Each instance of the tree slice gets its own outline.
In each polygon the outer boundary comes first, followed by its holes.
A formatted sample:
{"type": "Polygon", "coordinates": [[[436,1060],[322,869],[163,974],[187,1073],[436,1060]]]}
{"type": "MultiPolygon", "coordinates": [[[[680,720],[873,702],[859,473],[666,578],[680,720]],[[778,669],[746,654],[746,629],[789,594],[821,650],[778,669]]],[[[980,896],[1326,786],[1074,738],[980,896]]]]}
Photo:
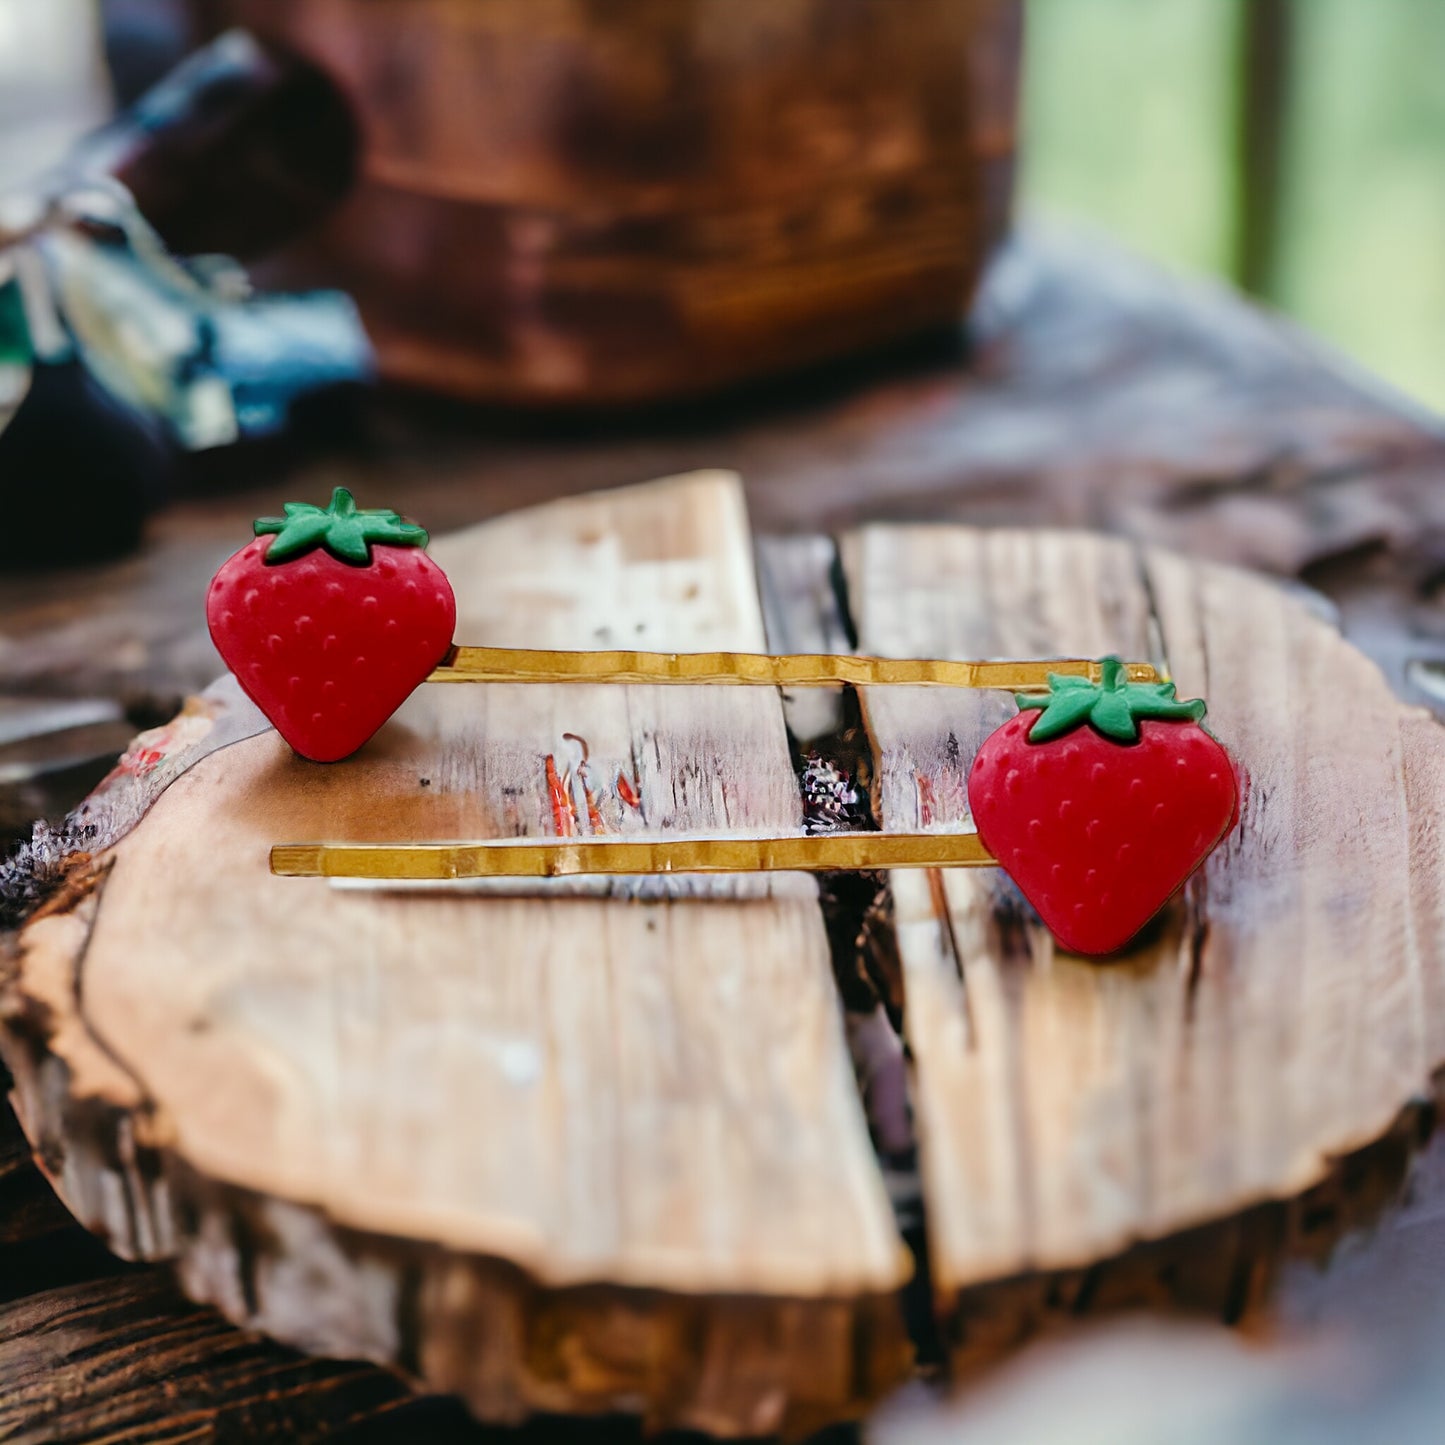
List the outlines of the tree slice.
{"type": "MultiPolygon", "coordinates": [[[[224,688],[142,750],[90,806],[98,847],[28,928],[3,996],[3,1039],[31,1136],[79,1214],[128,1254],[177,1257],[190,1292],[308,1349],[387,1360],[497,1419],[536,1409],[629,1409],[726,1433],[800,1427],[847,1412],[895,1377],[902,1355],[892,1291],[906,1270],[857,1116],[811,883],[793,878],[733,880],[745,900],[498,899],[337,888],[265,874],[265,846],[280,838],[436,838],[476,833],[798,826],[798,801],[776,698],[756,690],[486,688],[425,689],[366,754],[341,768],[307,768],[262,732],[252,712],[224,688]]],[[[874,527],[844,539],[843,558],[862,649],[896,655],[1019,656],[1118,651],[1170,668],[1184,695],[1197,694],[1250,776],[1241,828],[1139,948],[1106,965],[1061,956],[998,874],[894,875],[935,1292],[945,1304],[967,1296],[986,1327],[1030,1313],[1028,1272],[1071,1269],[1316,1184],[1336,1156],[1380,1137],[1445,1056],[1439,802],[1445,771],[1439,728],[1396,701],[1375,669],[1298,601],[1247,575],[1084,535],[874,527]]],[[[535,510],[437,544],[461,599],[465,637],[546,646],[761,647],[745,519],[732,481],[703,477],[535,510]]],[[[966,760],[1013,704],[989,695],[874,690],[864,697],[885,827],[953,826],[966,818],[966,760]]],[[[799,627],[832,629],[792,598],[778,603],[799,627]]]]}
{"type": "MultiPolygon", "coordinates": [[[[946,1301],[987,1280],[1077,1266],[1266,1200],[1294,1195],[1323,1179],[1334,1158],[1381,1137],[1445,1057],[1445,956],[1440,837],[1445,736],[1423,711],[1400,705],[1376,667],[1277,585],[1232,569],[1080,534],[875,526],[847,537],[841,550],[862,650],[888,655],[1035,656],[1116,652],[1169,668],[1183,697],[1205,696],[1211,725],[1248,774],[1241,824],[1151,932],[1116,962],[1088,963],[1060,953],[1001,874],[893,875],[935,1291],[946,1301]]],[[[1015,710],[1007,696],[872,690],[862,699],[877,758],[877,802],[884,828],[965,823],[967,763],[986,734],[1015,710]]]]}
{"type": "MultiPolygon", "coordinates": [[[[287,839],[412,840],[518,834],[801,828],[800,805],[777,695],[756,689],[424,687],[358,758],[329,768],[298,761],[269,729],[191,762],[144,814],[25,929],[5,998],[5,1042],[24,1124],[75,1210],[126,1255],[177,1257],[189,1292],[308,1350],[388,1360],[493,1419],[541,1410],[641,1409],[657,1422],[752,1434],[837,1418],[894,1381],[907,1358],[894,1292],[910,1271],[872,1156],[850,1073],[814,885],[801,877],[706,882],[711,901],[474,897],[447,891],[356,890],[269,875],[268,846],[287,839]]],[[[522,513],[437,542],[467,640],[528,646],[762,649],[763,641],[742,492],[730,474],[702,474],[522,513]]]]}

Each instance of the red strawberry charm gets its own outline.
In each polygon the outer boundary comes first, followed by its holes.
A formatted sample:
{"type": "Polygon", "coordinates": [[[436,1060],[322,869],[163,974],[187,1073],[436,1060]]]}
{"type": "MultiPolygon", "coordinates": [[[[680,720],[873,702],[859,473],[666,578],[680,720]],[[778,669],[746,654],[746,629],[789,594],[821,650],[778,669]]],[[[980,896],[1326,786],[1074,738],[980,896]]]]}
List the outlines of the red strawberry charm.
{"type": "Polygon", "coordinates": [[[1230,754],[1203,726],[1204,701],[1179,701],[1173,683],[1131,683],[1120,660],[1104,659],[1101,680],[1050,674],[1048,696],[1018,695],[1020,714],[989,735],[971,767],[968,798],[979,835],[1065,949],[1089,956],[1120,949],[1161,909],[1235,824],[1239,786],[1230,754]]]}
{"type": "Polygon", "coordinates": [[[366,743],[449,652],[455,627],[455,600],[445,573],[424,553],[428,533],[389,510],[358,510],[350,492],[337,487],[327,508],[289,502],[283,518],[261,518],[253,525],[258,538],[226,562],[211,581],[206,616],[214,643],[241,686],[298,754],[320,763],[345,758],[366,743]]]}

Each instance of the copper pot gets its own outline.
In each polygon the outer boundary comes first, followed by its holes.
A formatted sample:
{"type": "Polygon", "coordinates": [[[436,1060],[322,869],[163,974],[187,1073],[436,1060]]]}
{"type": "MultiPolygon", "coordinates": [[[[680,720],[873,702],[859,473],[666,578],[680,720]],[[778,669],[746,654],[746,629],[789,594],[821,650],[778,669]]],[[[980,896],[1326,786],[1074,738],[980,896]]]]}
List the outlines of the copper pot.
{"type": "Polygon", "coordinates": [[[361,135],[357,178],[341,205],[284,257],[287,273],[346,286],[357,298],[389,377],[497,402],[630,404],[694,394],[858,350],[957,320],[1006,221],[1012,167],[1019,30],[1018,0],[193,0],[199,22],[210,32],[241,24],[268,43],[312,63],[347,98],[361,135]]]}

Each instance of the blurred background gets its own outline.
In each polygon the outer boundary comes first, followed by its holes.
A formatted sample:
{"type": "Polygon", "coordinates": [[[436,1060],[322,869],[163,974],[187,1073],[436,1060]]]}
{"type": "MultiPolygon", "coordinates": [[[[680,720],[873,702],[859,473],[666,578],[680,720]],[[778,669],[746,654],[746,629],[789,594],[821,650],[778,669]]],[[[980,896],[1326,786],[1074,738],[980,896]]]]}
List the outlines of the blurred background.
{"type": "Polygon", "coordinates": [[[1137,249],[1176,267],[1220,275],[1288,314],[1389,381],[1439,410],[1445,408],[1445,3],[1425,0],[1027,0],[1021,188],[1024,205],[1086,218],[1137,249]]]}
{"type": "Polygon", "coordinates": [[[10,506],[41,495],[23,476],[51,472],[65,417],[107,413],[105,442],[74,435],[69,470],[97,499],[90,539],[67,535],[68,557],[135,547],[147,516],[188,485],[194,457],[253,440],[297,439],[323,395],[355,399],[374,377],[487,405],[476,425],[555,408],[554,434],[581,411],[646,412],[856,358],[886,370],[890,348],[927,337],[960,355],[960,317],[1008,225],[1052,219],[1094,230],[1177,273],[1215,278],[1278,311],[1423,408],[1445,414],[1445,4],[1440,0],[861,0],[636,0],[630,5],[382,0],[0,0],[0,232],[56,177],[118,175],[140,203],[134,234],[88,214],[36,242],[27,294],[17,246],[0,253],[0,422],[9,414],[0,489],[10,506]],[[239,267],[213,266],[213,252],[236,256],[263,284],[253,297],[239,267]],[[77,142],[126,106],[130,115],[77,152],[77,142]]]}
{"type": "MultiPolygon", "coordinates": [[[[1085,220],[1170,267],[1220,276],[1286,313],[1396,386],[1437,409],[1445,409],[1445,3],[1426,0],[1027,0],[1017,209],[1085,220]]],[[[23,171],[108,112],[114,94],[129,101],[180,56],[184,0],[0,0],[0,182],[23,171]]]]}

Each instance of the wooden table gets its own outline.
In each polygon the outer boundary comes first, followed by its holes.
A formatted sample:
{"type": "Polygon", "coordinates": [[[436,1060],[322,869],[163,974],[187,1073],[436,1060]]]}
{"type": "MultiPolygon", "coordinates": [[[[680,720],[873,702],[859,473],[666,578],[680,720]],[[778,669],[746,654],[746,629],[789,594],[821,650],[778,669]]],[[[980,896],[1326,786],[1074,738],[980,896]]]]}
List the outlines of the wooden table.
{"type": "MultiPolygon", "coordinates": [[[[745,477],[757,529],[837,531],[867,517],[1093,527],[1259,568],[1311,590],[1405,698],[1445,714],[1445,426],[1224,292],[1174,281],[1095,243],[1046,232],[1027,236],[996,264],[970,329],[897,354],[688,411],[624,423],[480,415],[416,398],[380,396],[368,407],[361,440],[328,447],[217,457],[195,471],[193,493],[156,520],[143,553],[92,571],[0,578],[0,709],[46,735],[3,745],[0,820],[39,810],[59,815],[103,769],[131,725],[157,721],[219,670],[201,619],[204,584],[256,515],[345,481],[366,505],[398,505],[439,532],[534,500],[706,466],[736,467],[745,477]],[[59,704],[88,704],[64,728],[59,704]]],[[[125,1268],[73,1224],[41,1180],[8,1113],[0,1133],[0,1437],[14,1439],[348,1439],[557,1438],[545,1425],[513,1434],[476,1428],[452,1402],[410,1399],[402,1383],[371,1367],[305,1360],[185,1303],[163,1270],[125,1268]]],[[[1445,1417],[1445,1386],[1431,1383],[1422,1342],[1445,1343],[1438,1282],[1445,1277],[1445,1149],[1427,1150],[1409,1204],[1367,1240],[1351,1236],[1329,1270],[1289,1266],[1257,1322],[1281,1342],[1240,1356],[1238,1336],[1200,1322],[1159,1344],[1172,1388],[1196,1385],[1209,1406],[1193,1415],[1189,1440],[1238,1439],[1244,1422],[1279,1439],[1348,1438],[1351,1424],[1392,1422],[1396,1442],[1445,1417]],[[1339,1382],[1332,1348],[1348,1363],[1349,1399],[1323,1416],[1311,1394],[1322,1372],[1339,1382]]],[[[1136,1374],[1132,1338],[1108,1327],[1073,1332],[948,1405],[918,1394],[886,1410],[868,1433],[889,1442],[937,1438],[1048,1439],[1055,1428],[1077,1438],[1074,1406],[1035,1388],[1046,1372],[1065,1370],[1080,1409],[1136,1374]]],[[[1296,1209],[1292,1234],[1334,1238],[1343,1204],[1321,1196],[1296,1209]]],[[[1138,1410],[1111,1429],[1111,1440],[1158,1439],[1138,1410]]],[[[1415,1139],[1359,1166],[1392,1180],[1415,1139]]],[[[630,1424],[571,1426],[567,1438],[632,1437],[630,1424]]]]}

